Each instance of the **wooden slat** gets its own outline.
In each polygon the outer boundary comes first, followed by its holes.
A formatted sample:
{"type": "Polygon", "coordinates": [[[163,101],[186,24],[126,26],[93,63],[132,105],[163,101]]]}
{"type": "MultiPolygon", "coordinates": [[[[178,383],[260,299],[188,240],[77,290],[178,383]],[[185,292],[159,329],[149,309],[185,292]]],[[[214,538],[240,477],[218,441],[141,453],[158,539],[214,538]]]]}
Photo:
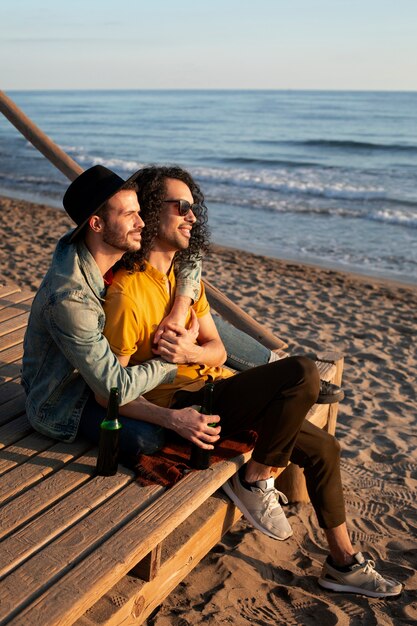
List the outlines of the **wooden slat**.
{"type": "MultiPolygon", "coordinates": [[[[326,427],[327,431],[332,435],[335,434],[337,418],[339,403],[335,403],[330,405],[329,416],[326,427]]],[[[342,382],[342,378],[344,363],[343,356],[336,363],[336,371],[332,380],[336,385],[341,386],[342,382]]]]}
{"type": "Polygon", "coordinates": [[[44,436],[39,433],[34,432],[22,439],[17,443],[6,448],[0,449],[0,475],[24,463],[31,458],[51,447],[55,442],[50,438],[44,436]]]}
{"type": "Polygon", "coordinates": [[[21,395],[23,389],[20,383],[20,377],[16,377],[15,379],[11,380],[4,384],[0,386],[0,413],[3,411],[2,406],[4,403],[21,395]]]}
{"type": "Polygon", "coordinates": [[[27,323],[29,316],[29,312],[19,312],[19,313],[3,322],[0,322],[0,336],[8,334],[19,329],[26,329],[27,323]]]}
{"type": "Polygon", "coordinates": [[[0,537],[4,537],[25,523],[41,513],[71,492],[89,480],[94,473],[97,457],[96,448],[85,455],[74,460],[62,468],[56,473],[44,479],[6,504],[2,506],[0,518],[0,537]]]}
{"type": "MultiPolygon", "coordinates": [[[[4,403],[0,407],[0,426],[5,425],[9,422],[18,417],[23,415],[25,411],[25,407],[26,397],[23,390],[21,388],[21,392],[14,398],[4,403]]],[[[28,426],[29,425],[25,424],[23,432],[28,432],[28,426]]],[[[3,435],[0,435],[0,442],[1,440],[3,435]]],[[[15,437],[14,441],[18,440],[15,437]]],[[[10,438],[8,443],[11,443],[10,438]]],[[[2,446],[0,443],[0,449],[2,446]]],[[[24,436],[23,434],[20,436],[24,436]]]]}
{"type": "Polygon", "coordinates": [[[16,285],[12,283],[6,282],[8,283],[1,283],[0,286],[0,298],[3,299],[14,293],[20,292],[20,288],[16,285]]]}
{"type": "Polygon", "coordinates": [[[133,472],[125,468],[121,467],[115,476],[105,477],[99,476],[95,477],[75,491],[63,498],[56,504],[2,542],[0,553],[0,579],[57,537],[103,503],[133,480],[133,472]]]}
{"type": "Polygon", "coordinates": [[[0,322],[3,322],[9,319],[15,317],[19,313],[29,312],[33,298],[33,292],[22,293],[22,292],[10,297],[6,300],[0,298],[0,322]]]}
{"type": "Polygon", "coordinates": [[[21,373],[21,369],[22,365],[21,361],[23,353],[23,344],[9,349],[4,352],[0,352],[0,385],[7,383],[19,376],[21,373]]]}
{"type": "MultiPolygon", "coordinates": [[[[25,332],[25,328],[21,326],[21,328],[12,332],[7,333],[0,337],[0,360],[3,361],[3,353],[8,349],[19,344],[22,344],[25,332]]],[[[23,352],[23,348],[21,348],[21,352],[23,352]]]]}
{"type": "MultiPolygon", "coordinates": [[[[16,344],[11,347],[8,347],[0,351],[0,375],[3,375],[3,368],[5,371],[8,364],[12,364],[21,359],[23,354],[23,334],[20,338],[20,342],[16,344]]],[[[11,377],[11,374],[8,375],[11,377]]]]}
{"type": "Polygon", "coordinates": [[[162,544],[158,544],[155,548],[130,571],[130,575],[141,579],[147,581],[151,580],[155,578],[160,568],[161,564],[162,544]]]}
{"type": "MultiPolygon", "coordinates": [[[[44,581],[44,592],[14,619],[13,624],[44,625],[44,615],[48,614],[48,626],[69,624],[79,617],[153,548],[165,538],[216,490],[231,475],[235,472],[248,456],[243,456],[217,464],[208,470],[190,473],[176,485],[165,493],[119,531],[112,534],[105,543],[100,545],[80,563],[76,565],[61,578],[58,585],[51,577],[44,581]],[[86,589],[86,579],[90,583],[86,589]]],[[[28,572],[23,576],[24,584],[31,586],[31,579],[35,572],[28,572]]],[[[65,551],[57,554],[58,559],[67,559],[65,551]]]]}
{"type": "Polygon", "coordinates": [[[17,495],[39,481],[44,477],[56,471],[60,468],[85,452],[88,448],[89,444],[83,440],[69,444],[67,443],[58,443],[54,445],[47,450],[30,459],[24,465],[19,466],[0,477],[0,503],[4,502],[17,495]]]}
{"type": "MultiPolygon", "coordinates": [[[[146,507],[162,491],[162,487],[154,486],[142,488],[136,483],[131,483],[120,493],[116,493],[112,498],[83,518],[75,525],[8,575],[2,582],[0,613],[0,620],[8,619],[29,603],[34,596],[48,590],[51,583],[78,565],[83,570],[82,585],[86,590],[86,579],[89,580],[89,574],[84,568],[86,554],[92,553],[93,560],[107,537],[123,534],[125,526],[146,507]]],[[[40,622],[44,626],[46,615],[48,625],[51,624],[50,615],[52,607],[48,606],[47,610],[42,616],[38,615],[40,622]]],[[[117,555],[112,555],[111,559],[117,559],[117,555]]],[[[20,615],[15,622],[17,623],[21,620],[20,615]]]]}
{"type": "Polygon", "coordinates": [[[32,429],[27,419],[26,415],[15,418],[14,420],[0,427],[0,449],[10,445],[29,434],[32,429]]]}
{"type": "Polygon", "coordinates": [[[323,380],[327,381],[331,381],[334,377],[336,373],[336,365],[333,363],[329,363],[321,361],[315,361],[316,365],[320,373],[320,378],[323,380]]]}
{"type": "Polygon", "coordinates": [[[95,626],[99,624],[109,626],[120,624],[141,624],[162,601],[189,573],[222,537],[241,517],[241,512],[226,499],[215,495],[206,500],[196,511],[167,538],[163,544],[163,562],[155,578],[149,582],[140,581],[129,575],[124,577],[75,623],[75,626],[95,626]]]}

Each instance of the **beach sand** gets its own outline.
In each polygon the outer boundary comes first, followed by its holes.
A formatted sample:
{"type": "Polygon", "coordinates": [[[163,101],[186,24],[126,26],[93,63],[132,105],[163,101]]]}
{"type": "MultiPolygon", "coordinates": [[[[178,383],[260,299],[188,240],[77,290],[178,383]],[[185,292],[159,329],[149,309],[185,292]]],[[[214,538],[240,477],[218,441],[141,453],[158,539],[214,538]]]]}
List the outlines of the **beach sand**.
{"type": "MultiPolygon", "coordinates": [[[[326,551],[324,538],[309,504],[288,507],[287,513],[295,534],[287,542],[277,542],[254,530],[244,521],[238,523],[147,621],[148,626],[235,625],[348,625],[371,624],[384,625],[415,624],[417,619],[417,550],[416,527],[417,474],[416,427],[417,421],[415,328],[417,305],[417,289],[377,280],[273,259],[215,246],[205,265],[205,274],[210,281],[249,313],[288,343],[290,352],[336,348],[345,354],[344,384],[346,397],[339,409],[337,432],[342,448],[342,476],[344,484],[348,522],[354,545],[373,556],[380,570],[406,584],[405,590],[399,599],[383,600],[323,592],[316,583],[326,551]]],[[[0,257],[3,277],[21,285],[36,289],[48,266],[56,241],[72,224],[63,212],[43,206],[2,198],[0,202],[0,257]]]]}

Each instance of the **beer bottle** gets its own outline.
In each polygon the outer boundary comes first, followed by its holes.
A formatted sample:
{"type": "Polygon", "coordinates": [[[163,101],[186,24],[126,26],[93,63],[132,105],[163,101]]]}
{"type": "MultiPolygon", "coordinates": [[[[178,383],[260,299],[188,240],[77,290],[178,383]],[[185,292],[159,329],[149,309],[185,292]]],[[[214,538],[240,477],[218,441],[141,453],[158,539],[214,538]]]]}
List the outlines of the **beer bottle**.
{"type": "MultiPolygon", "coordinates": [[[[191,467],[195,469],[207,469],[210,465],[210,450],[204,449],[195,444],[192,444],[191,453],[189,461],[191,467]]],[[[214,386],[215,385],[211,382],[205,384],[204,390],[203,401],[199,412],[206,415],[212,415],[212,401],[214,386]]],[[[217,426],[217,423],[213,423],[209,426],[217,426]]]]}
{"type": "Polygon", "coordinates": [[[96,475],[109,476],[116,474],[118,467],[119,445],[119,432],[122,426],[118,419],[119,393],[117,386],[110,389],[110,395],[105,418],[100,425],[99,448],[96,469],[96,475]]]}

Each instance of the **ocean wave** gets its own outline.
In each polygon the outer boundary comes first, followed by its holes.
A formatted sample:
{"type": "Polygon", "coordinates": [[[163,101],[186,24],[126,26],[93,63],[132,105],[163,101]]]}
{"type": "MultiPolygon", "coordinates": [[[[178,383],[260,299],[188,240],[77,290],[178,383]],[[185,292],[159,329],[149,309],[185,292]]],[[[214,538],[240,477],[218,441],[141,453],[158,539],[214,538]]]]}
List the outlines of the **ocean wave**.
{"type": "MultiPolygon", "coordinates": [[[[244,157],[224,157],[220,159],[224,164],[243,165],[261,165],[270,166],[293,167],[308,167],[312,168],[319,167],[324,167],[319,164],[313,162],[296,160],[297,161],[268,158],[244,157]]],[[[327,169],[331,169],[329,165],[327,169]]]]}
{"type": "Polygon", "coordinates": [[[90,167],[96,165],[102,165],[110,169],[112,169],[125,172],[132,173],[144,166],[144,164],[136,161],[114,158],[109,159],[96,156],[92,157],[87,154],[78,154],[76,158],[74,157],[78,162],[86,164],[90,167]]]}
{"type": "Polygon", "coordinates": [[[356,203],[345,203],[307,202],[301,198],[296,199],[292,198],[273,197],[269,194],[251,194],[240,196],[228,192],[224,188],[209,195],[207,201],[209,205],[213,203],[245,208],[249,210],[294,215],[329,217],[344,219],[373,221],[410,228],[417,228],[417,204],[412,209],[408,205],[404,208],[400,208],[398,202],[393,203],[393,208],[385,201],[370,210],[369,206],[356,203]]]}
{"type": "Polygon", "coordinates": [[[417,213],[415,215],[403,212],[400,210],[385,209],[381,209],[381,210],[371,213],[365,215],[363,218],[392,225],[396,225],[403,226],[411,228],[417,228],[417,213]]]}
{"type": "Polygon", "coordinates": [[[363,142],[351,140],[330,140],[318,139],[316,140],[308,140],[300,142],[301,145],[319,147],[353,150],[371,150],[395,152],[408,152],[417,153],[417,145],[399,144],[384,144],[369,142],[363,142]]]}
{"type": "MultiPolygon", "coordinates": [[[[245,167],[253,162],[259,165],[259,160],[240,157],[236,167],[195,166],[190,164],[189,169],[202,186],[208,198],[216,202],[236,206],[241,205],[266,211],[329,215],[336,215],[341,218],[368,219],[394,225],[416,227],[417,202],[412,199],[397,197],[393,185],[389,192],[383,187],[377,184],[381,178],[363,173],[359,176],[344,168],[325,168],[308,165],[298,169],[290,168],[286,163],[273,169],[258,167],[245,167]]],[[[144,166],[143,162],[137,160],[124,158],[106,158],[88,151],[85,147],[74,143],[63,147],[76,161],[86,168],[98,164],[104,165],[126,177],[144,166]]],[[[61,175],[57,172],[49,177],[31,174],[26,175],[0,174],[0,178],[8,178],[17,183],[45,188],[49,185],[52,191],[62,186],[61,175]]]]}
{"type": "Polygon", "coordinates": [[[417,154],[417,145],[411,144],[406,144],[365,142],[350,140],[311,139],[290,141],[286,140],[272,140],[254,140],[254,143],[260,145],[304,147],[312,147],[333,149],[351,151],[369,150],[387,152],[403,152],[417,154]]]}
{"type": "Polygon", "coordinates": [[[194,175],[201,181],[226,184],[227,185],[265,191],[279,192],[285,195],[291,195],[312,196],[321,198],[362,201],[377,200],[384,199],[386,194],[382,187],[372,186],[356,186],[350,183],[336,180],[319,180],[323,172],[311,171],[305,171],[296,175],[289,170],[284,169],[272,172],[263,170],[254,171],[241,169],[193,168],[194,175]]]}

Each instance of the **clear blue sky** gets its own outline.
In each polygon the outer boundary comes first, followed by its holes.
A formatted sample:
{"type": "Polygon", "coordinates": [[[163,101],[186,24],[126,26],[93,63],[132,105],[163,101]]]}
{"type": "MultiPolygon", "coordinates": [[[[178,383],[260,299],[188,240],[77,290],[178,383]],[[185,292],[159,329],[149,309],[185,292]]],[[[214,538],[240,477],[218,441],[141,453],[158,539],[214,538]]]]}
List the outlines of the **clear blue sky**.
{"type": "Polygon", "coordinates": [[[0,0],[0,73],[2,89],[167,88],[317,89],[417,90],[417,0],[204,0],[37,0],[0,0]]]}

